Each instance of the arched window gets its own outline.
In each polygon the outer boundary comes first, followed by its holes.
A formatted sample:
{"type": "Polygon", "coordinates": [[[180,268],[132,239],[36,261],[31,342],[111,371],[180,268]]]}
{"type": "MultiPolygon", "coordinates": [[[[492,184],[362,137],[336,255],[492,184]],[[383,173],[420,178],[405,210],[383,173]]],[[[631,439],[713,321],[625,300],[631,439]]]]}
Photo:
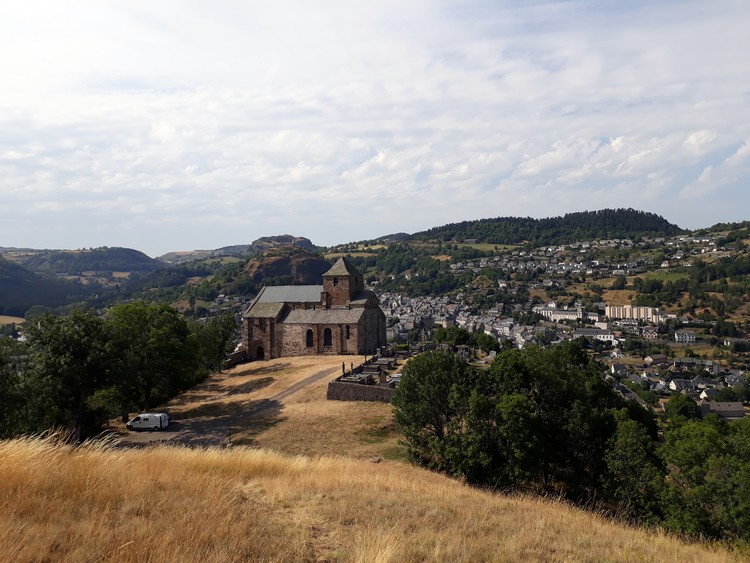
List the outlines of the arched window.
{"type": "Polygon", "coordinates": [[[345,327],[345,337],[346,339],[350,339],[350,327],[351,326],[347,325],[345,327]]]}
{"type": "Polygon", "coordinates": [[[332,332],[330,328],[326,328],[324,331],[324,346],[332,346],[332,332]]]}
{"type": "Polygon", "coordinates": [[[306,345],[308,348],[312,348],[314,344],[314,340],[313,333],[312,329],[308,329],[306,332],[306,345]]]}
{"type": "Polygon", "coordinates": [[[336,286],[338,285],[338,278],[334,277],[333,281],[333,285],[336,286]]]}

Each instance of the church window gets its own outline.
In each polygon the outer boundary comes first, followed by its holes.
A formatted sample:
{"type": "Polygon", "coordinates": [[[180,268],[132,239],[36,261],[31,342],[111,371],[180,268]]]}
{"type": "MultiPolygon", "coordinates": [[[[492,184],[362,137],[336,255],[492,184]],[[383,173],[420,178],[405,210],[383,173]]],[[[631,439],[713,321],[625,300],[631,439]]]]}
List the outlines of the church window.
{"type": "Polygon", "coordinates": [[[345,337],[346,339],[350,339],[350,327],[351,326],[347,325],[345,327],[345,337]]]}
{"type": "Polygon", "coordinates": [[[334,278],[333,281],[333,285],[336,286],[338,285],[338,278],[334,278]]]}
{"type": "Polygon", "coordinates": [[[324,346],[332,346],[332,332],[330,328],[326,328],[324,331],[324,346]]]}
{"type": "Polygon", "coordinates": [[[308,348],[312,348],[314,344],[313,339],[313,333],[312,329],[308,329],[306,332],[306,345],[308,348]]]}

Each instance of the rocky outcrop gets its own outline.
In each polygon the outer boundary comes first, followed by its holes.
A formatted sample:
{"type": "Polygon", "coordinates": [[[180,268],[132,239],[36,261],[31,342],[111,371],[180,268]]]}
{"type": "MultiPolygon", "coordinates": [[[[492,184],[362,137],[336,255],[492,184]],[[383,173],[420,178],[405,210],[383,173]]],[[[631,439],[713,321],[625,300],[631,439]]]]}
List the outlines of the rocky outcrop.
{"type": "Polygon", "coordinates": [[[280,246],[267,249],[262,255],[250,260],[245,267],[245,272],[253,282],[259,283],[269,278],[286,278],[285,283],[298,284],[319,284],[324,272],[331,268],[331,264],[319,255],[315,254],[294,246],[280,246]]]}

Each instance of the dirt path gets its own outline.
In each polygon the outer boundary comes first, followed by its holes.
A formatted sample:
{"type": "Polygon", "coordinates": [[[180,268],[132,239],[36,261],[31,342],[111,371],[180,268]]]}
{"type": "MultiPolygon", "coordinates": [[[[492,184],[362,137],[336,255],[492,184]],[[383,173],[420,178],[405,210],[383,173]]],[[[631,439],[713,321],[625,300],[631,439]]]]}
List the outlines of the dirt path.
{"type": "Polygon", "coordinates": [[[125,447],[135,447],[161,442],[201,446],[228,445],[231,436],[252,426],[259,432],[283,420],[284,400],[305,388],[326,379],[336,377],[341,370],[339,358],[331,358],[326,367],[298,380],[286,373],[299,369],[299,363],[305,368],[312,367],[301,362],[291,361],[287,364],[252,364],[248,371],[249,375],[216,374],[203,384],[172,401],[166,406],[166,410],[173,412],[173,420],[168,428],[159,432],[121,432],[120,444],[125,447]],[[269,396],[263,397],[265,388],[273,386],[280,389],[269,396]],[[279,374],[276,378],[268,377],[269,373],[274,375],[279,374]]]}

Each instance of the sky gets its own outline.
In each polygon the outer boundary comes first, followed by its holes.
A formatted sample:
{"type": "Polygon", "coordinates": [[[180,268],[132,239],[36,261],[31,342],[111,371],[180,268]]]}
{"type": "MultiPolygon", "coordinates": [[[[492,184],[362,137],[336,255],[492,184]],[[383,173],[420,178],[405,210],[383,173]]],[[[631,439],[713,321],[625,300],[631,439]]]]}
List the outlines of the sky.
{"type": "Polygon", "coordinates": [[[169,252],[249,243],[262,236],[293,234],[327,246],[474,219],[505,216],[549,217],[575,211],[627,207],[657,213],[686,229],[750,219],[750,6],[748,0],[439,1],[406,0],[234,1],[61,1],[7,0],[0,7],[0,246],[46,248],[125,246],[156,256],[169,252]]]}

